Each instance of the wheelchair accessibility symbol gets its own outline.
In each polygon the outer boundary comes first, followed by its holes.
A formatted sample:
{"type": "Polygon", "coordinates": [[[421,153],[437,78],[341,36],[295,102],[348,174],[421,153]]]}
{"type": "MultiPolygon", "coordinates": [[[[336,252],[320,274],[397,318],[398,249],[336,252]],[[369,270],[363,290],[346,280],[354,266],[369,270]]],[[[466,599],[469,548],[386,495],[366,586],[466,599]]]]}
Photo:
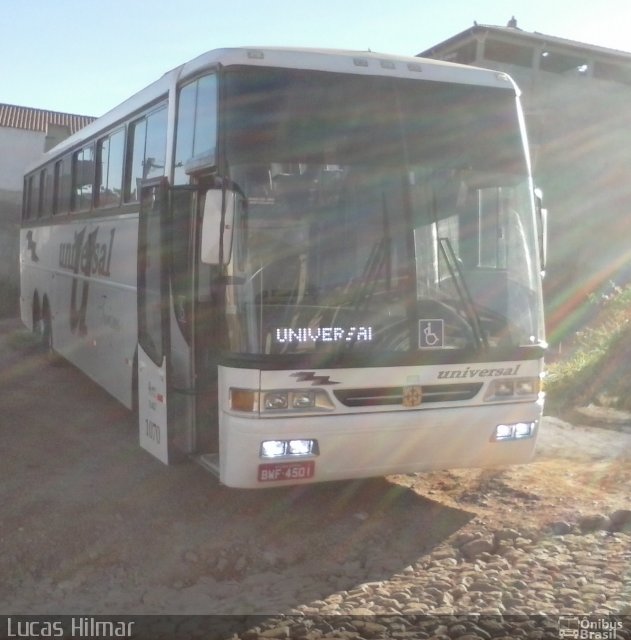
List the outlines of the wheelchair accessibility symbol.
{"type": "Polygon", "coordinates": [[[423,349],[442,348],[444,345],[444,319],[423,319],[419,321],[419,348],[423,349]]]}

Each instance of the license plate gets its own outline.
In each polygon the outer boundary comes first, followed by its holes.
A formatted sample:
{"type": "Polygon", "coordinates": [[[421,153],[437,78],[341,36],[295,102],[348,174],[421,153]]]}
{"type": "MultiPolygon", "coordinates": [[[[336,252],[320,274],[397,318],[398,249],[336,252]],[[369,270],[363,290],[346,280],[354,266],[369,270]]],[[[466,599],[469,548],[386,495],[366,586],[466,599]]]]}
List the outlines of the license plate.
{"type": "Polygon", "coordinates": [[[313,478],[315,470],[315,461],[303,461],[299,462],[290,462],[263,464],[259,465],[258,470],[258,481],[263,482],[289,480],[299,480],[313,478]]]}

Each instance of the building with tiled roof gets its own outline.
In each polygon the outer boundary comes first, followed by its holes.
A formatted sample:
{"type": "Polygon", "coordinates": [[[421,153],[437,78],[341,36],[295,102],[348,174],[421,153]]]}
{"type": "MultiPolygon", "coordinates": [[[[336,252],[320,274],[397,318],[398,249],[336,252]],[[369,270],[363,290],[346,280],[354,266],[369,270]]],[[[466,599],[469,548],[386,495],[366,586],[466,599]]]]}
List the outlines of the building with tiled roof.
{"type": "Polygon", "coordinates": [[[0,128],[24,129],[29,131],[49,133],[49,129],[53,128],[66,130],[71,134],[84,127],[93,121],[93,117],[77,115],[0,103],[0,128]]]}
{"type": "Polygon", "coordinates": [[[17,291],[18,275],[18,233],[22,198],[23,176],[25,168],[47,150],[95,119],[91,117],[0,103],[0,284],[4,283],[2,290],[6,290],[6,282],[17,291]]]}
{"type": "Polygon", "coordinates": [[[631,215],[631,53],[523,30],[513,17],[505,27],[476,24],[417,55],[507,72],[520,87],[532,152],[535,180],[542,189],[549,214],[549,263],[545,284],[549,332],[552,343],[559,343],[568,332],[579,328],[589,294],[611,280],[623,285],[631,280],[631,253],[629,249],[628,231],[631,215]]]}

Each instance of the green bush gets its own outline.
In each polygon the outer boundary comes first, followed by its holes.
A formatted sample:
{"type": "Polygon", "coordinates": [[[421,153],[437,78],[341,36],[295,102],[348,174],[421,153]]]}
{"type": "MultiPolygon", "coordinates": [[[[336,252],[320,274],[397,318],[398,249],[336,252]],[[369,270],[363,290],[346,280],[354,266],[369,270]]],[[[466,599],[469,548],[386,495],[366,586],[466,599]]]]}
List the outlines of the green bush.
{"type": "Polygon", "coordinates": [[[631,318],[631,286],[623,288],[613,287],[610,294],[591,297],[589,304],[594,306],[593,320],[587,328],[577,334],[575,348],[570,356],[549,365],[545,382],[547,412],[562,412],[577,406],[585,406],[591,403],[602,404],[621,409],[631,409],[631,318]]]}

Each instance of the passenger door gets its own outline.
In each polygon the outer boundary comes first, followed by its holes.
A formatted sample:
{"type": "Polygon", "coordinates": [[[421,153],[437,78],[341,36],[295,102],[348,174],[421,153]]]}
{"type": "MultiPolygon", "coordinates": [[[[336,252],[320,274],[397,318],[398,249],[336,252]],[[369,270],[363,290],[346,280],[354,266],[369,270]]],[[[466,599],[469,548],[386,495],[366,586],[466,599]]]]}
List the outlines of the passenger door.
{"type": "Polygon", "coordinates": [[[146,181],[141,185],[138,242],[138,331],[137,390],[140,445],[164,463],[168,465],[171,451],[167,417],[168,383],[167,356],[169,349],[169,326],[167,281],[168,271],[166,241],[167,187],[164,178],[146,181]]]}

